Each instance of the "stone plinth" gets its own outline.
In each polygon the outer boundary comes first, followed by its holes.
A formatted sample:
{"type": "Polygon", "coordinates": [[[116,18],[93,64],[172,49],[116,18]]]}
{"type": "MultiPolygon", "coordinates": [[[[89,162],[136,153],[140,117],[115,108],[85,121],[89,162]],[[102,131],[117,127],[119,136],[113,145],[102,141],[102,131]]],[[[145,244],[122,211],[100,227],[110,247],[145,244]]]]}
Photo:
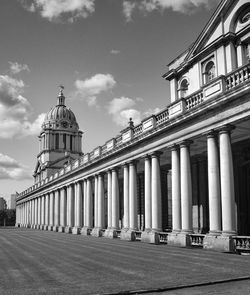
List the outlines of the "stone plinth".
{"type": "Polygon", "coordinates": [[[102,237],[102,229],[97,227],[95,229],[94,227],[91,233],[92,236],[95,237],[102,237]]]}
{"type": "Polygon", "coordinates": [[[65,227],[63,226],[59,226],[58,228],[58,232],[60,232],[61,233],[65,231],[65,227]]]}
{"type": "Polygon", "coordinates": [[[145,231],[143,233],[142,231],[141,238],[141,242],[153,244],[158,244],[160,243],[159,234],[157,232],[149,231],[151,232],[145,231]]]}
{"type": "Polygon", "coordinates": [[[58,230],[58,226],[53,226],[53,231],[57,232],[58,230]]]}
{"type": "Polygon", "coordinates": [[[91,228],[87,227],[83,227],[81,230],[81,235],[86,235],[84,236],[90,235],[91,231],[91,228]]]}
{"type": "Polygon", "coordinates": [[[48,227],[48,231],[53,231],[53,225],[49,225],[48,227]]]}
{"type": "Polygon", "coordinates": [[[106,229],[104,235],[104,237],[114,239],[112,238],[117,238],[117,231],[114,229],[106,229]]]}
{"type": "Polygon", "coordinates": [[[48,230],[48,225],[44,225],[43,228],[43,230],[48,230]]]}
{"type": "Polygon", "coordinates": [[[168,245],[171,245],[181,247],[186,247],[191,246],[191,240],[189,234],[181,233],[173,233],[175,232],[168,234],[168,245]]]}
{"type": "Polygon", "coordinates": [[[65,229],[65,233],[72,233],[72,227],[68,226],[66,226],[65,229]]]}
{"type": "Polygon", "coordinates": [[[218,235],[219,236],[213,235],[209,235],[209,234],[205,236],[203,242],[203,248],[205,249],[217,251],[222,252],[234,252],[235,250],[234,242],[232,238],[232,236],[228,236],[218,235]]]}
{"type": "Polygon", "coordinates": [[[124,228],[121,232],[120,239],[123,240],[131,241],[135,241],[136,239],[135,231],[133,230],[124,230],[124,228]]]}
{"type": "Polygon", "coordinates": [[[73,227],[72,232],[72,234],[77,234],[75,235],[80,234],[81,230],[81,228],[79,227],[73,227]]]}

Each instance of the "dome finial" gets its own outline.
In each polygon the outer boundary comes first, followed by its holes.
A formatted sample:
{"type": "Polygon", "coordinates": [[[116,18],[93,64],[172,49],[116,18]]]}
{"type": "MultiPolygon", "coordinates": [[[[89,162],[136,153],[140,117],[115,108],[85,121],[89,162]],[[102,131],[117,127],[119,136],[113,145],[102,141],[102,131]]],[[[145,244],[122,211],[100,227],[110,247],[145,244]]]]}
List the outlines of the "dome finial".
{"type": "Polygon", "coordinates": [[[58,101],[57,105],[65,105],[65,97],[63,93],[64,87],[63,85],[59,85],[60,91],[58,97],[58,101]]]}

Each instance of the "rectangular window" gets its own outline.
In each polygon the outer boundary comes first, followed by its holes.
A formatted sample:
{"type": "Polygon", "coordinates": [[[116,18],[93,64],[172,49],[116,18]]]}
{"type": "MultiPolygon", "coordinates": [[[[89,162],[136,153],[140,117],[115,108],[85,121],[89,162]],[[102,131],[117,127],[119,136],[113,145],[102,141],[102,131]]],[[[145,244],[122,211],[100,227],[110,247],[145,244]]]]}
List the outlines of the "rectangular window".
{"type": "Polygon", "coordinates": [[[66,148],[66,134],[63,134],[63,144],[65,150],[66,148]]]}
{"type": "Polygon", "coordinates": [[[70,150],[73,151],[73,137],[74,136],[70,135],[70,150]]]}
{"type": "Polygon", "coordinates": [[[59,134],[56,134],[56,142],[55,143],[56,147],[54,148],[59,149],[59,134]]]}

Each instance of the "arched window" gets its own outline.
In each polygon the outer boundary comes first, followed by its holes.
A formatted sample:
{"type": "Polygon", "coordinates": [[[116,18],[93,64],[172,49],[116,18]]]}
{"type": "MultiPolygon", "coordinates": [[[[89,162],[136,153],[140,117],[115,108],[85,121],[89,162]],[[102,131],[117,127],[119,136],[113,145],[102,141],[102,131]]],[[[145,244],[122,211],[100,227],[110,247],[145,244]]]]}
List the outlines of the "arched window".
{"type": "Polygon", "coordinates": [[[208,83],[215,78],[216,74],[215,73],[215,65],[213,61],[211,60],[205,65],[203,74],[204,76],[204,83],[208,83]]]}
{"type": "Polygon", "coordinates": [[[188,88],[189,84],[187,79],[183,79],[180,84],[179,91],[180,95],[179,93],[180,98],[182,98],[186,97],[188,92],[188,88]]]}

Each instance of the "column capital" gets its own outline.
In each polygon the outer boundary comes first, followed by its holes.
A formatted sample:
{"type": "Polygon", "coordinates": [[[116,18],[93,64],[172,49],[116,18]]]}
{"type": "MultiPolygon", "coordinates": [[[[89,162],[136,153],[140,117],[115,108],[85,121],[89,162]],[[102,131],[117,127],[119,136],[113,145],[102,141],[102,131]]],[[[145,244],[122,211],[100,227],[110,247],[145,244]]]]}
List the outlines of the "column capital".
{"type": "Polygon", "coordinates": [[[112,171],[114,171],[118,172],[119,168],[120,167],[113,167],[110,169],[112,173],[112,171]]]}
{"type": "Polygon", "coordinates": [[[230,124],[226,124],[228,125],[225,125],[219,128],[218,130],[219,134],[227,133],[231,134],[232,130],[236,129],[235,128],[235,126],[230,124]]]}
{"type": "Polygon", "coordinates": [[[138,161],[139,160],[132,160],[126,163],[130,166],[132,165],[136,165],[138,161]]]}
{"type": "Polygon", "coordinates": [[[185,140],[181,142],[180,142],[179,146],[180,144],[180,148],[184,147],[188,147],[194,142],[191,140],[185,140]]]}
{"type": "Polygon", "coordinates": [[[157,157],[158,158],[164,153],[160,151],[155,151],[153,152],[150,154],[148,154],[152,157],[150,158],[157,157]]]}
{"type": "Polygon", "coordinates": [[[209,132],[204,133],[205,136],[207,136],[207,138],[216,138],[218,134],[218,131],[217,131],[213,129],[211,130],[207,131],[209,132]]]}
{"type": "Polygon", "coordinates": [[[179,150],[179,146],[180,148],[179,144],[175,144],[168,146],[168,149],[172,150],[170,151],[175,151],[179,150]]]}

